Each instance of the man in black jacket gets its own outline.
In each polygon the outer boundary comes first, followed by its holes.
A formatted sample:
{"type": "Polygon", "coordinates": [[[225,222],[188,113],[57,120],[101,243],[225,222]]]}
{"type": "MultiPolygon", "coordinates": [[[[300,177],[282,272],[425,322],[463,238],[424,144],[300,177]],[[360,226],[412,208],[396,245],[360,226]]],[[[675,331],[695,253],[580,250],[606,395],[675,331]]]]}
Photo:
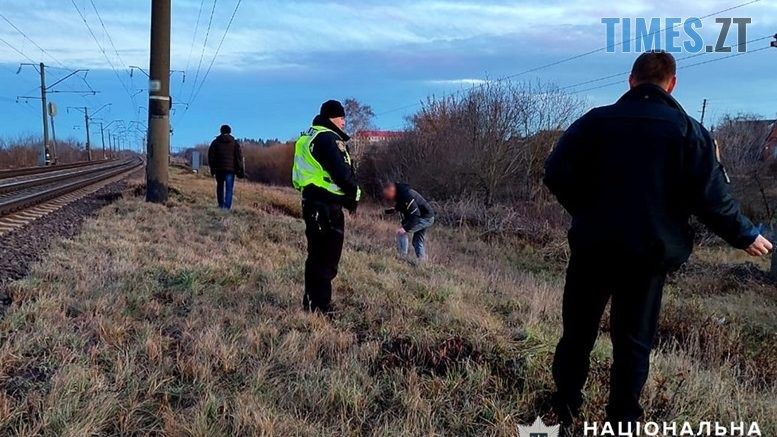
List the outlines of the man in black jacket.
{"type": "Polygon", "coordinates": [[[553,373],[557,388],[553,403],[564,422],[570,422],[582,405],[582,392],[589,370],[589,357],[598,333],[600,320],[608,300],[612,299],[610,317],[613,358],[609,403],[607,409],[608,419],[614,422],[637,421],[643,413],[639,399],[649,371],[649,355],[653,344],[666,274],[682,265],[691,254],[693,239],[689,218],[693,215],[732,245],[756,256],[766,255],[772,246],[743,214],[730,193],[726,172],[719,161],[716,147],[708,131],[688,115],[670,94],[676,83],[676,62],[669,53],[648,51],[636,60],[629,81],[631,89],[613,105],[592,109],[565,132],[546,163],[545,183],[572,216],[569,240],[571,251],[563,303],[563,333],[554,358],[553,373]]]}
{"type": "Polygon", "coordinates": [[[331,313],[332,280],[336,277],[343,247],[345,226],[343,207],[354,214],[361,194],[347,143],[350,138],[343,130],[346,124],[344,107],[338,101],[330,100],[323,104],[319,114],[313,121],[311,129],[299,139],[295,147],[295,156],[293,172],[294,187],[302,191],[302,203],[308,246],[308,255],[305,268],[305,291],[303,299],[303,307],[310,312],[331,313]]]}
{"type": "Polygon", "coordinates": [[[392,182],[385,185],[383,191],[384,198],[395,203],[395,207],[386,211],[389,215],[399,211],[402,221],[401,226],[397,231],[397,242],[399,254],[402,258],[407,257],[409,250],[408,234],[413,234],[412,244],[419,261],[426,261],[428,257],[425,242],[427,230],[434,224],[435,214],[430,204],[416,191],[412,189],[406,184],[392,182]]]}
{"type": "Polygon", "coordinates": [[[208,161],[211,172],[217,180],[217,198],[219,208],[231,210],[235,177],[245,178],[244,163],[241,146],[231,134],[231,127],[227,125],[222,125],[220,129],[220,135],[214,139],[209,148],[208,153],[208,161]]]}

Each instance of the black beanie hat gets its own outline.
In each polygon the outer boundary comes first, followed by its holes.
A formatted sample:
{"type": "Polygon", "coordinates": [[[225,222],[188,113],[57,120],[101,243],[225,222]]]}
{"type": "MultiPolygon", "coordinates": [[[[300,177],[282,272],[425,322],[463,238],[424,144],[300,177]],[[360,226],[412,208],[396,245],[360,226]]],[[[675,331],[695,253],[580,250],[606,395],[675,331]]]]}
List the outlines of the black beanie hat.
{"type": "Polygon", "coordinates": [[[220,131],[221,134],[231,134],[232,131],[230,126],[225,124],[221,126],[220,131]]]}
{"type": "Polygon", "coordinates": [[[342,117],[345,117],[345,110],[343,106],[339,101],[334,100],[330,100],[321,105],[320,115],[326,118],[330,119],[342,117]]]}

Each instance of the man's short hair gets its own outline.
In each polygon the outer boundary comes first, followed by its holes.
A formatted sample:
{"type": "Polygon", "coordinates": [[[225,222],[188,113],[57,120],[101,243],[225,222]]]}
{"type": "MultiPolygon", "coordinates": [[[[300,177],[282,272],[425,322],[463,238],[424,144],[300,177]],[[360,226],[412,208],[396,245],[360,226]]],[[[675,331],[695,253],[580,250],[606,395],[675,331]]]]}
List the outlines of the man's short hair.
{"type": "Polygon", "coordinates": [[[223,134],[231,134],[232,131],[230,126],[228,125],[222,125],[220,129],[220,133],[223,134]]]}
{"type": "Polygon", "coordinates": [[[662,84],[672,79],[676,74],[677,67],[675,59],[671,54],[664,51],[649,51],[642,54],[636,59],[631,72],[633,79],[638,83],[647,83],[662,84]]]}

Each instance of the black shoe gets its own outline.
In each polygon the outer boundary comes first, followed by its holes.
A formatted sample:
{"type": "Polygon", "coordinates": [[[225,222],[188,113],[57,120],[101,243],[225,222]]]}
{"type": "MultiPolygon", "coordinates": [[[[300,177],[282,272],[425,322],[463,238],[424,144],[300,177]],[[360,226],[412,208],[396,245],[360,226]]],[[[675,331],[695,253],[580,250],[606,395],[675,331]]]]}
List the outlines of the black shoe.
{"type": "Polygon", "coordinates": [[[582,399],[578,399],[570,400],[557,392],[553,394],[551,402],[552,404],[553,410],[557,417],[559,422],[564,428],[572,426],[579,415],[582,404],[582,399]]]}

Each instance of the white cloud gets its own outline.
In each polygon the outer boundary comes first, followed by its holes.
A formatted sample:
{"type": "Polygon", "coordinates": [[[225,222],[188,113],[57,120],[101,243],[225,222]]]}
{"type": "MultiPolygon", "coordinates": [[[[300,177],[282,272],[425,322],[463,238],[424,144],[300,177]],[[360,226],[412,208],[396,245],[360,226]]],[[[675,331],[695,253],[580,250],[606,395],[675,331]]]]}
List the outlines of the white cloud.
{"type": "MultiPolygon", "coordinates": [[[[519,41],[527,39],[544,47],[574,53],[604,45],[604,28],[600,21],[603,16],[680,16],[701,16],[731,6],[731,0],[712,0],[701,6],[696,2],[658,6],[639,0],[628,0],[602,7],[586,0],[519,1],[493,0],[488,2],[445,0],[421,1],[406,0],[386,1],[369,0],[315,1],[271,0],[255,1],[247,0],[243,4],[214,68],[269,69],[299,66],[294,57],[353,51],[391,51],[411,47],[447,45],[493,37],[509,37],[519,41]]],[[[3,13],[56,58],[67,64],[107,69],[106,56],[119,68],[121,63],[147,65],[149,8],[147,2],[108,0],[95,2],[120,56],[116,55],[88,0],[76,0],[106,54],[102,54],[69,0],[3,0],[3,13]]],[[[206,0],[200,19],[198,37],[192,46],[192,38],[200,2],[175,0],[174,5],[173,42],[173,64],[176,69],[199,64],[205,30],[210,16],[210,0],[206,0]]],[[[216,9],[203,63],[206,68],[223,33],[236,0],[220,0],[216,9]]],[[[753,16],[753,27],[763,27],[777,23],[777,2],[762,1],[724,14],[728,16],[753,16]]],[[[0,19],[0,37],[9,42],[33,59],[54,62],[0,19]]],[[[11,63],[26,61],[23,57],[0,42],[0,62],[11,63]]],[[[487,46],[476,49],[487,51],[487,46]]]]}
{"type": "Polygon", "coordinates": [[[490,82],[489,80],[469,78],[463,78],[461,79],[433,80],[427,81],[425,82],[431,85],[446,86],[474,86],[483,85],[490,82]]]}

